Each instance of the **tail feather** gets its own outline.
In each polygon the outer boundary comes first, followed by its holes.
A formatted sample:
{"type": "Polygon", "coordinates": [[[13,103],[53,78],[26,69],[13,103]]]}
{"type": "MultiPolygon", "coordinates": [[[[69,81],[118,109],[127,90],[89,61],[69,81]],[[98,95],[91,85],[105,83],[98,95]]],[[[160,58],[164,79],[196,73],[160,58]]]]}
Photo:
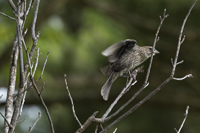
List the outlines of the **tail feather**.
{"type": "Polygon", "coordinates": [[[107,101],[109,96],[109,94],[112,84],[116,79],[117,77],[114,73],[113,71],[108,78],[106,82],[101,89],[101,95],[102,95],[104,100],[107,101]]]}

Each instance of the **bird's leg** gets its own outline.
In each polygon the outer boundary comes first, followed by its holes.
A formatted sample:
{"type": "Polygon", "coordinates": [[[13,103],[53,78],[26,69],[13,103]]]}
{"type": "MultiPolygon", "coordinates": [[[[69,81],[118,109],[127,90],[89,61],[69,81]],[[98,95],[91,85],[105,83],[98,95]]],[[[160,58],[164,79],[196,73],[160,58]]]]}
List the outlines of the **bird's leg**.
{"type": "Polygon", "coordinates": [[[138,71],[137,69],[135,70],[131,73],[130,72],[129,70],[130,77],[134,79],[136,82],[136,78],[138,71]]]}
{"type": "Polygon", "coordinates": [[[129,72],[129,77],[127,73],[126,75],[127,78],[126,85],[127,86],[129,82],[129,78],[131,78],[131,74],[129,70],[128,74],[129,72]]]}

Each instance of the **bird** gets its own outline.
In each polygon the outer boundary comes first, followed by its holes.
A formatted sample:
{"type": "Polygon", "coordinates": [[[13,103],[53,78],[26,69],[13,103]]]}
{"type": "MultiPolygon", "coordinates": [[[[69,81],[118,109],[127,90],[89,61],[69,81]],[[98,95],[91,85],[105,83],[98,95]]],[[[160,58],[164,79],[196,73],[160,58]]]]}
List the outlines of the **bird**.
{"type": "Polygon", "coordinates": [[[137,45],[137,41],[133,39],[126,39],[112,45],[100,53],[104,56],[108,57],[109,66],[104,69],[102,69],[102,71],[105,75],[106,72],[108,74],[108,78],[107,80],[101,89],[101,94],[104,100],[107,101],[108,99],[111,87],[114,81],[120,76],[128,75],[132,70],[141,64],[150,57],[151,57],[152,53],[154,55],[159,53],[159,51],[158,51],[151,46],[142,46],[142,47],[137,45]]]}

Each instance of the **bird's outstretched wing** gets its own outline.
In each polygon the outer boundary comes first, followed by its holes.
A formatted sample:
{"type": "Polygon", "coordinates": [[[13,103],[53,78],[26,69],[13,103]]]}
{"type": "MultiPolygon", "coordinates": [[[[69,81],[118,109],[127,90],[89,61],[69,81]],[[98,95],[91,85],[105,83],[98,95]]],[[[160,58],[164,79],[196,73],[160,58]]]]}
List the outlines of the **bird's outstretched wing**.
{"type": "Polygon", "coordinates": [[[108,57],[108,61],[111,63],[115,63],[114,62],[121,57],[124,52],[124,51],[128,50],[132,48],[136,45],[136,40],[132,39],[127,39],[125,40],[124,40],[115,44],[112,45],[103,51],[102,54],[103,55],[107,57],[108,57]]]}

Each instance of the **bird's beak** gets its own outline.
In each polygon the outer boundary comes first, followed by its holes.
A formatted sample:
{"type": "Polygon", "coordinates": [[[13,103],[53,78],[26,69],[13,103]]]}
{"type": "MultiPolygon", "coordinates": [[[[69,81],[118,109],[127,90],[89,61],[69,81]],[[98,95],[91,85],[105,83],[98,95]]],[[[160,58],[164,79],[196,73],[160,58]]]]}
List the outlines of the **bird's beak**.
{"type": "Polygon", "coordinates": [[[160,52],[156,50],[154,50],[154,54],[159,54],[160,52]]]}

